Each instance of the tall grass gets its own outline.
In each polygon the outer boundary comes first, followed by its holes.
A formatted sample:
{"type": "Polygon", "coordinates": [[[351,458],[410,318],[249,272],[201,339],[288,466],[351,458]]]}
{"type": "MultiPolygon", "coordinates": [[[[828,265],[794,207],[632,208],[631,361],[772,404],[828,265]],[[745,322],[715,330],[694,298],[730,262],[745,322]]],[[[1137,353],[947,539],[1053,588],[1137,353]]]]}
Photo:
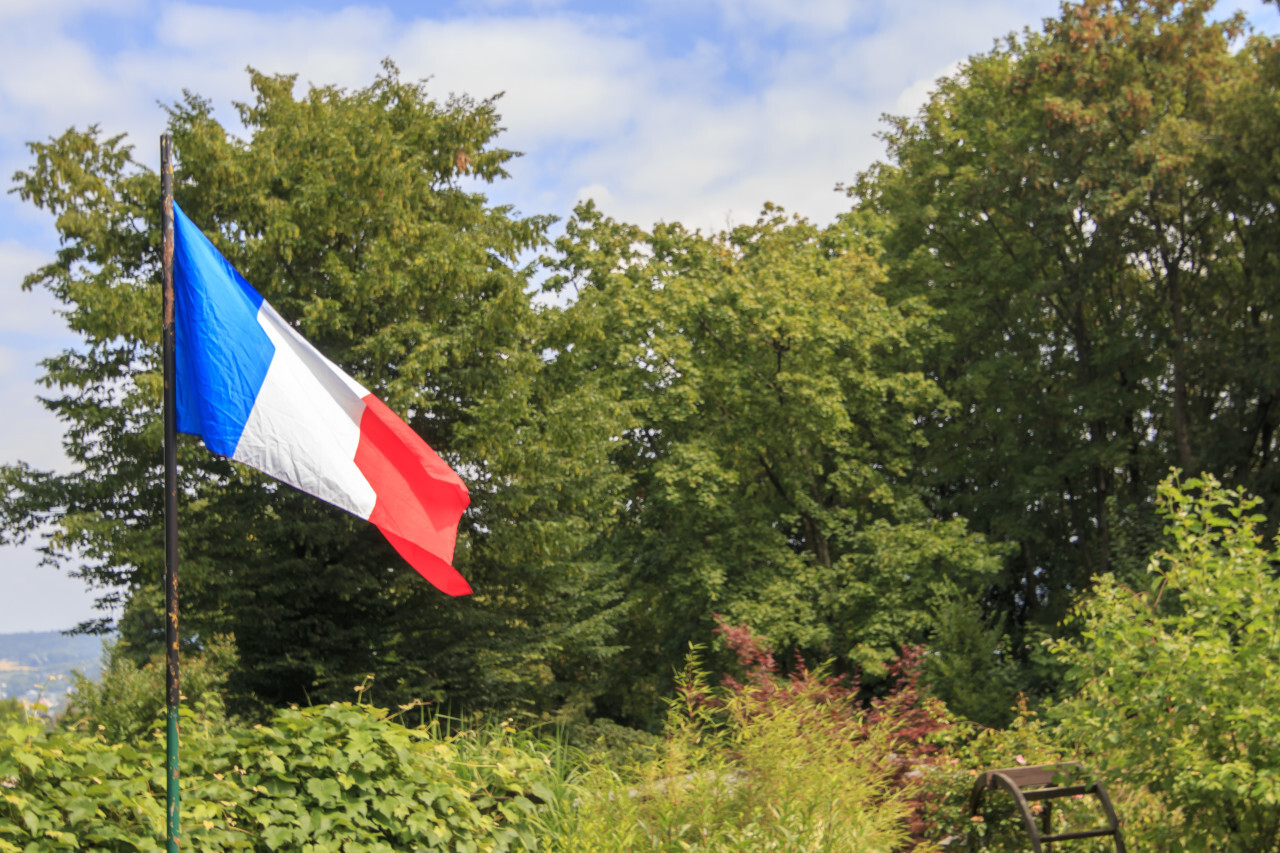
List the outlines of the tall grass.
{"type": "Polygon", "coordinates": [[[886,749],[852,705],[833,706],[821,676],[768,699],[750,691],[708,688],[702,673],[692,666],[670,715],[667,736],[646,758],[621,771],[604,764],[587,764],[543,813],[545,848],[556,853],[596,853],[600,851],[858,851],[887,853],[908,844],[907,822],[911,805],[891,783],[882,761],[886,749]]]}

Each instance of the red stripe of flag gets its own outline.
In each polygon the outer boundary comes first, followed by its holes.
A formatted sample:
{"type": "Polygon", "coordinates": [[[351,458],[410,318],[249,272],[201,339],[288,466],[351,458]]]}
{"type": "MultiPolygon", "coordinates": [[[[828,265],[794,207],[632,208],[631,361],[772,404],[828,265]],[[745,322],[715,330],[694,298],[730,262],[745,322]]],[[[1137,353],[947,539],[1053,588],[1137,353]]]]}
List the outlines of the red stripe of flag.
{"type": "Polygon", "coordinates": [[[462,513],[469,504],[469,495],[461,479],[411,428],[373,394],[363,397],[366,408],[360,423],[360,438],[354,461],[378,497],[369,519],[384,535],[403,558],[426,579],[442,591],[453,596],[470,594],[472,590],[467,581],[451,565],[456,542],[456,528],[462,513]]]}

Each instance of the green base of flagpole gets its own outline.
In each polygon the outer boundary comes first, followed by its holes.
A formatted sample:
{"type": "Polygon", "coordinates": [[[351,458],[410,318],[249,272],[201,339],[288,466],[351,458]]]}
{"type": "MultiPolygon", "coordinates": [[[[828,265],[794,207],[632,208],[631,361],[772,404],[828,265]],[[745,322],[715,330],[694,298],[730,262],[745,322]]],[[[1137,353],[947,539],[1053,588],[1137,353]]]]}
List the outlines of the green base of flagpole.
{"type": "Polygon", "coordinates": [[[179,853],[179,814],[180,810],[178,748],[178,708],[170,707],[167,712],[166,735],[167,821],[167,853],[179,853]]]}

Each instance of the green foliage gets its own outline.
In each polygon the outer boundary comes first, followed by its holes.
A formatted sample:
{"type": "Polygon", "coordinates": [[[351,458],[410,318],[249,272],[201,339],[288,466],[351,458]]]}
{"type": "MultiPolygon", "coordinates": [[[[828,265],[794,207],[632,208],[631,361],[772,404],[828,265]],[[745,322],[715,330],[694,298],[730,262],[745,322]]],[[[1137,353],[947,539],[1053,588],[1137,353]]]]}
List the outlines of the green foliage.
{"type": "MultiPolygon", "coordinates": [[[[536,849],[533,818],[550,769],[549,756],[532,743],[503,736],[444,738],[430,730],[407,730],[372,707],[335,704],[301,710],[283,709],[266,725],[220,731],[203,727],[188,713],[183,720],[182,780],[183,844],[195,850],[420,851],[511,851],[536,849]]],[[[0,778],[4,785],[0,814],[0,851],[47,851],[81,849],[109,851],[163,850],[165,800],[163,739],[114,744],[73,730],[46,733],[36,727],[15,725],[0,738],[0,778]]]]}
{"type": "Polygon", "coordinates": [[[766,695],[752,691],[712,688],[693,654],[680,685],[681,700],[671,705],[666,738],[647,760],[620,773],[608,765],[592,766],[578,781],[578,799],[561,798],[548,816],[547,850],[581,853],[603,850],[656,851],[893,851],[905,844],[909,802],[893,788],[883,761],[888,730],[868,736],[863,720],[849,704],[831,706],[829,688],[820,672],[789,690],[766,695]]]}
{"type": "MultiPolygon", "coordinates": [[[[1028,849],[1027,830],[1013,800],[1001,790],[986,793],[979,816],[971,813],[971,794],[977,775],[988,770],[1071,761],[1077,757],[1065,751],[1057,739],[1055,728],[1020,701],[1007,728],[996,729],[964,724],[950,727],[939,741],[940,750],[920,774],[920,819],[923,837],[948,849],[977,849],[974,845],[983,845],[994,853],[1021,853],[1028,849]]],[[[1098,828],[1107,824],[1096,797],[1054,800],[1052,808],[1052,827],[1055,832],[1098,828]]],[[[1128,789],[1111,787],[1109,794],[1126,827],[1141,803],[1128,789]]],[[[1082,853],[1103,853],[1114,850],[1114,842],[1110,839],[1072,841],[1070,849],[1082,853]]],[[[1039,819],[1045,804],[1033,801],[1031,811],[1039,819]]],[[[1132,849],[1147,849],[1140,846],[1126,833],[1126,841],[1132,849]]]]}
{"type": "Polygon", "coordinates": [[[755,626],[780,649],[798,650],[815,659],[835,658],[842,670],[883,668],[900,643],[923,641],[933,628],[932,609],[946,585],[975,599],[999,570],[999,550],[967,530],[963,519],[932,519],[911,482],[911,457],[923,438],[916,422],[948,403],[918,368],[919,347],[932,336],[931,315],[919,302],[891,307],[875,292],[882,273],[872,258],[872,238],[849,225],[822,229],[767,206],[759,222],[707,237],[675,225],[659,225],[652,234],[611,220],[587,203],[568,224],[549,289],[574,289],[573,304],[546,312],[552,373],[596,398],[614,399],[605,428],[614,441],[609,461],[626,482],[625,500],[607,507],[620,518],[601,547],[623,566],[630,613],[622,637],[633,651],[614,688],[596,707],[642,724],[650,722],[689,642],[710,631],[713,611],[755,626]]]}
{"type": "Polygon", "coordinates": [[[957,596],[942,599],[937,609],[935,628],[925,666],[930,691],[945,703],[949,711],[959,717],[985,726],[1002,727],[1011,723],[1021,677],[1010,648],[1011,642],[1000,621],[992,623],[986,619],[978,602],[957,596]]]}
{"type": "Polygon", "coordinates": [[[1274,42],[1257,38],[1241,51],[1242,17],[1214,18],[1214,0],[1086,0],[1068,3],[1038,31],[1011,36],[946,80],[917,116],[894,120],[886,134],[891,162],[864,176],[856,192],[890,224],[884,241],[890,302],[927,298],[944,334],[927,357],[927,371],[959,406],[933,420],[919,468],[934,486],[936,512],[960,514],[992,539],[1017,543],[988,609],[1002,615],[1020,650],[1024,625],[1053,630],[1095,573],[1140,569],[1152,550],[1149,510],[1156,484],[1170,465],[1216,471],[1230,482],[1259,484],[1274,500],[1276,427],[1274,343],[1276,335],[1276,169],[1274,151],[1276,58],[1274,42]]]}
{"type": "Polygon", "coordinates": [[[28,716],[27,710],[21,701],[15,698],[0,699],[0,725],[7,726],[16,723],[25,721],[28,716]]]}
{"type": "MultiPolygon", "coordinates": [[[[238,106],[244,137],[234,139],[197,95],[169,107],[178,200],[230,259],[298,329],[405,418],[465,476],[474,499],[460,529],[457,562],[477,593],[466,600],[445,600],[406,569],[375,529],[207,452],[190,439],[180,447],[184,631],[200,638],[235,636],[234,662],[189,670],[190,694],[227,693],[234,713],[349,697],[350,686],[373,672],[362,695],[385,704],[508,709],[566,725],[572,740],[618,754],[646,749],[643,738],[591,723],[594,716],[656,730],[689,642],[707,635],[718,612],[767,634],[784,671],[806,672],[794,652],[888,691],[891,666],[921,642],[934,691],[965,719],[1002,724],[1020,690],[1036,697],[1054,693],[1066,654],[1049,660],[1041,638],[1061,635],[1064,614],[1108,572],[1092,606],[1116,608],[1155,550],[1178,554],[1153,512],[1156,482],[1175,460],[1280,501],[1280,51],[1272,39],[1245,39],[1241,17],[1214,20],[1212,0],[1084,0],[1066,5],[1041,31],[1012,36],[944,82],[916,118],[894,120],[886,134],[891,162],[862,177],[855,210],[827,228],[766,206],[759,221],[712,235],[662,223],[649,232],[580,206],[545,261],[555,304],[534,308],[527,252],[545,247],[546,219],[488,203],[482,185],[503,178],[514,153],[498,148],[494,100],[435,100],[389,66],[368,88],[317,87],[295,96],[296,79],[253,73],[251,102],[238,106]]],[[[162,631],[157,182],[123,141],[90,128],[31,145],[32,165],[15,176],[17,195],[54,217],[63,246],[27,283],[59,299],[78,344],[44,363],[47,404],[65,425],[73,473],[0,467],[0,530],[7,542],[55,525],[44,553],[105,591],[104,605],[123,603],[123,640],[101,685],[84,685],[80,718],[104,739],[129,742],[152,728],[162,631]]],[[[697,762],[727,759],[726,747],[687,765],[709,792],[724,780],[697,762]]],[[[1160,619],[1177,611],[1190,593],[1170,591],[1160,619]]],[[[1181,794],[1169,815],[1190,815],[1195,796],[1181,794]]],[[[1226,791],[1225,769],[1204,775],[1226,791]]],[[[213,698],[207,726],[221,731],[213,698]]]]}
{"type": "Polygon", "coordinates": [[[607,718],[597,718],[587,723],[570,723],[559,728],[558,735],[569,750],[577,752],[583,762],[620,767],[630,766],[651,755],[654,748],[661,740],[661,736],[642,730],[621,725],[607,718]]]}
{"type": "MultiPolygon", "coordinates": [[[[97,681],[76,672],[73,704],[64,718],[65,723],[97,734],[108,743],[134,741],[164,730],[164,715],[166,711],[166,662],[164,656],[157,654],[140,667],[134,663],[121,641],[105,645],[104,666],[97,681]]],[[[235,647],[232,638],[216,637],[202,651],[192,650],[181,655],[179,665],[183,702],[202,707],[203,725],[226,724],[223,708],[226,682],[235,664],[235,647]]]]}
{"type": "Polygon", "coordinates": [[[1255,511],[1260,501],[1206,477],[1182,481],[1171,477],[1160,486],[1160,503],[1173,542],[1151,560],[1151,588],[1137,592],[1108,577],[1099,578],[1092,595],[1079,604],[1080,639],[1058,643],[1054,651],[1071,665],[1066,681],[1072,696],[1053,709],[1063,739],[1093,754],[1093,760],[1122,786],[1145,786],[1163,805],[1163,814],[1142,828],[1145,846],[1166,850],[1262,851],[1280,846],[1280,737],[1280,580],[1276,577],[1274,552],[1263,546],[1258,527],[1266,520],[1255,511]]]}
{"type": "MultiPolygon", "coordinates": [[[[477,187],[502,178],[514,153],[494,146],[500,120],[493,100],[432,100],[423,85],[403,81],[388,62],[385,73],[361,90],[315,87],[295,97],[295,77],[252,74],[253,99],[237,108],[246,137],[234,138],[215,118],[210,104],[193,94],[169,108],[177,200],[254,286],[314,344],[402,415],[468,482],[473,502],[462,522],[455,562],[478,592],[465,600],[446,599],[412,573],[372,526],[208,452],[193,438],[180,441],[180,542],[184,632],[189,636],[234,635],[238,660],[228,689],[276,706],[342,698],[368,672],[378,672],[377,697],[389,705],[419,700],[542,711],[567,702],[587,703],[597,688],[588,676],[613,655],[614,563],[584,552],[606,526],[598,520],[614,489],[602,459],[608,435],[592,436],[590,411],[562,404],[539,377],[543,366],[521,253],[540,244],[549,221],[490,204],[477,187]]],[[[159,182],[121,138],[106,139],[93,127],[30,145],[34,163],[15,177],[18,196],[54,216],[63,247],[54,261],[25,279],[56,296],[79,343],[45,362],[46,405],[64,422],[73,473],[58,476],[19,464],[0,468],[0,526],[6,538],[20,538],[52,519],[44,553],[105,591],[103,604],[126,602],[119,630],[139,666],[163,644],[159,335],[159,182]]]]}

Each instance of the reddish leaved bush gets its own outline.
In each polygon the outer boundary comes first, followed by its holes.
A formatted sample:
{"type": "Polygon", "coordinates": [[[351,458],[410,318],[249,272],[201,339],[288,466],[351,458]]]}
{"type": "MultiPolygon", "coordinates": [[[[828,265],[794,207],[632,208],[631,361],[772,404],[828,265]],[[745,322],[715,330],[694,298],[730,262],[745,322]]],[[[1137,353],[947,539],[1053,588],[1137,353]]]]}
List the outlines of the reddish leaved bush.
{"type": "MultiPolygon", "coordinates": [[[[943,704],[922,692],[921,683],[925,646],[905,645],[888,669],[888,690],[869,700],[862,697],[862,686],[858,677],[838,676],[812,669],[797,654],[793,671],[784,675],[772,649],[745,625],[731,625],[717,613],[715,633],[734,655],[742,672],[741,679],[727,673],[720,682],[726,695],[748,700],[740,705],[753,715],[766,716],[800,704],[815,715],[810,732],[811,737],[834,736],[859,738],[881,746],[878,762],[893,790],[913,803],[910,831],[913,843],[922,843],[928,833],[926,793],[918,781],[941,750],[938,736],[954,725],[943,704]]],[[[723,707],[726,699],[704,694],[697,696],[686,695],[684,700],[707,707],[723,707]]]]}

